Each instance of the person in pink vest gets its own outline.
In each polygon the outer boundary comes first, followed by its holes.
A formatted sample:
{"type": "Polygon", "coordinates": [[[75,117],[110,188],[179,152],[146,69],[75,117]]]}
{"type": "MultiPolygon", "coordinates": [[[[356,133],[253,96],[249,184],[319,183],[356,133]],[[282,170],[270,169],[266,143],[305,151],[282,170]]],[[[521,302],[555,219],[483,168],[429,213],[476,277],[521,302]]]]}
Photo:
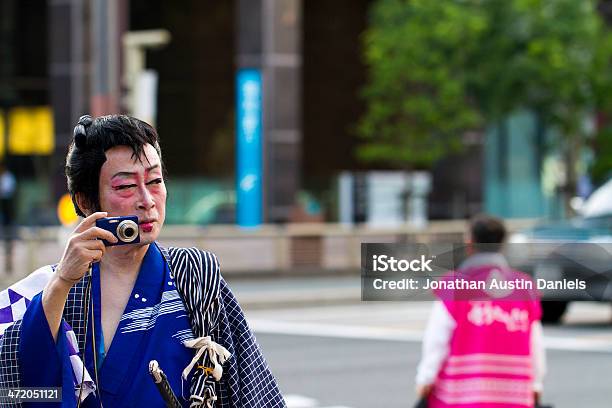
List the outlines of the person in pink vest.
{"type": "Polygon", "coordinates": [[[416,376],[417,394],[428,401],[428,407],[495,408],[533,408],[542,392],[542,383],[545,372],[545,355],[542,342],[541,309],[535,286],[529,276],[510,268],[505,258],[500,252],[506,234],[503,222],[495,217],[480,214],[471,221],[468,248],[471,254],[458,269],[442,279],[460,278],[483,281],[484,290],[470,290],[466,292],[439,290],[434,293],[438,299],[435,303],[423,338],[423,352],[416,376]],[[523,282],[512,289],[499,289],[500,281],[523,282]],[[497,285],[490,285],[493,280],[497,281],[497,285]]]}

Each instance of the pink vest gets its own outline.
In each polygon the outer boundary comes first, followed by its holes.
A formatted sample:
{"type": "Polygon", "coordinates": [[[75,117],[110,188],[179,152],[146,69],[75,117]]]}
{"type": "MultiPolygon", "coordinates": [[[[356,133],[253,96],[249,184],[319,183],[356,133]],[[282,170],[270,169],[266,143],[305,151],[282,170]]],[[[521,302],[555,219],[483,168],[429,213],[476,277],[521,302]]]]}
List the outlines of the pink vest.
{"type": "MultiPolygon", "coordinates": [[[[489,298],[482,293],[469,299],[479,300],[454,300],[448,291],[437,291],[436,295],[441,299],[457,325],[450,342],[450,352],[439,373],[429,399],[429,406],[434,408],[451,407],[474,408],[533,408],[533,367],[530,347],[531,323],[541,318],[541,308],[534,291],[516,289],[503,300],[481,300],[489,298]]],[[[502,273],[506,279],[520,278],[530,280],[529,276],[517,271],[507,270],[502,273]]],[[[472,276],[486,274],[491,267],[479,267],[472,276]]]]}

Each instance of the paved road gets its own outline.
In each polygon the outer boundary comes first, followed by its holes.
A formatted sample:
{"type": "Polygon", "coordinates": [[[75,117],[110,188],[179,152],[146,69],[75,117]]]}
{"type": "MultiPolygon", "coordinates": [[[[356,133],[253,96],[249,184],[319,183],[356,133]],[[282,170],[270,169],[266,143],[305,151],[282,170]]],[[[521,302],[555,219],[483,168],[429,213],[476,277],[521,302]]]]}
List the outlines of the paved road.
{"type": "MultiPolygon", "coordinates": [[[[359,274],[352,276],[285,278],[241,280],[229,279],[230,284],[247,313],[249,320],[261,343],[270,365],[277,376],[291,408],[320,408],[411,407],[414,401],[413,381],[420,350],[420,342],[432,302],[359,302],[360,286],[359,274]]],[[[591,408],[610,407],[612,392],[610,381],[612,374],[612,307],[607,304],[579,302],[571,305],[563,325],[545,328],[545,342],[547,349],[549,372],[545,384],[544,400],[559,408],[587,407],[591,408]]]]}
{"type": "MultiPolygon", "coordinates": [[[[295,408],[323,407],[328,408],[411,407],[415,399],[413,381],[420,352],[420,340],[431,303],[364,303],[345,305],[267,310],[248,310],[247,314],[271,366],[288,398],[289,406],[295,408]]],[[[612,400],[612,388],[609,381],[612,370],[612,311],[609,305],[579,303],[572,306],[563,326],[545,328],[545,342],[547,346],[548,374],[545,383],[544,400],[557,408],[596,407],[609,407],[612,400]]]]}

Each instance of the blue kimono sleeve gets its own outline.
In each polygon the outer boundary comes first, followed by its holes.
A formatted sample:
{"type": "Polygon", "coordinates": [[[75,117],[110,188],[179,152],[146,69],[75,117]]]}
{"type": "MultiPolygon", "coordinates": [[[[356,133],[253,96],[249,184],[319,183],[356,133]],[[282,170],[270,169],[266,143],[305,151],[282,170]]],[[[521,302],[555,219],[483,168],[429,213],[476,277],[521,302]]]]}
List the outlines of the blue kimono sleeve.
{"type": "Polygon", "coordinates": [[[19,348],[19,362],[22,387],[62,387],[62,403],[38,402],[24,403],[24,407],[42,408],[47,407],[76,407],[76,398],[74,394],[74,384],[65,330],[61,324],[56,343],[53,337],[43,309],[41,292],[33,298],[22,319],[19,348]]]}

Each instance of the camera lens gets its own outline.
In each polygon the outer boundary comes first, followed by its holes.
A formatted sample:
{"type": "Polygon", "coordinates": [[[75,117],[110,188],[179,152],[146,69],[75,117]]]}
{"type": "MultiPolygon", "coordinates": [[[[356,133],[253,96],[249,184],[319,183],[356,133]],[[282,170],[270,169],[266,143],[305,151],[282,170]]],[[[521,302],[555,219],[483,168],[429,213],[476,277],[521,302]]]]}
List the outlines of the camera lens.
{"type": "Polygon", "coordinates": [[[129,220],[124,220],[118,225],[117,230],[117,235],[118,239],[124,242],[131,242],[135,240],[138,234],[137,235],[138,228],[137,224],[133,221],[129,220]]]}

